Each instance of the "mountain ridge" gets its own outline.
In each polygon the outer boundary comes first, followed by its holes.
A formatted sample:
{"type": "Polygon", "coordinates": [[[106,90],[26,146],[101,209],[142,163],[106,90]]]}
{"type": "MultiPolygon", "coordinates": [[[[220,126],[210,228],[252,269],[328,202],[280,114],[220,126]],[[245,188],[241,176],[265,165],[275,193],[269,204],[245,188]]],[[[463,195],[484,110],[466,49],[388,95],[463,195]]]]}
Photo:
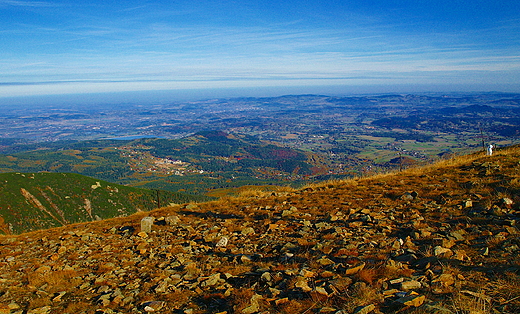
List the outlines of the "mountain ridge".
{"type": "Polygon", "coordinates": [[[212,202],[183,204],[103,221],[78,224],[14,236],[0,236],[0,308],[6,313],[192,313],[336,313],[517,313],[520,309],[520,233],[517,226],[520,212],[520,146],[497,149],[492,157],[480,152],[443,161],[425,167],[341,181],[332,181],[280,192],[247,191],[238,197],[226,197],[212,202]],[[142,224],[145,219],[155,221],[151,227],[142,224]]]}

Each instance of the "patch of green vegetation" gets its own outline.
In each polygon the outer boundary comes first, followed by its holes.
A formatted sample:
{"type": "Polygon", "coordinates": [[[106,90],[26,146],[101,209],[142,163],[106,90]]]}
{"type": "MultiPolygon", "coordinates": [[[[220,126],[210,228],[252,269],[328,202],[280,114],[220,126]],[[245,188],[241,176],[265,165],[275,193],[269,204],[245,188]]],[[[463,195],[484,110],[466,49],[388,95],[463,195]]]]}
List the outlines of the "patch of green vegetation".
{"type": "Polygon", "coordinates": [[[264,184],[282,184],[311,174],[313,165],[308,162],[306,153],[302,151],[260,142],[257,138],[247,135],[232,135],[217,131],[204,131],[183,139],[175,140],[148,138],[126,141],[95,141],[75,142],[45,143],[27,145],[27,151],[12,152],[8,155],[0,155],[0,168],[7,172],[55,172],[76,173],[116,183],[172,191],[179,191],[202,195],[212,189],[264,184]]]}
{"type": "Polygon", "coordinates": [[[140,211],[147,211],[155,208],[159,205],[163,206],[173,203],[184,203],[192,201],[207,201],[208,197],[200,197],[166,191],[159,192],[152,190],[119,185],[77,174],[67,173],[2,173],[0,177],[0,217],[4,220],[0,228],[2,233],[18,233],[60,226],[73,223],[124,216],[140,211]]]}

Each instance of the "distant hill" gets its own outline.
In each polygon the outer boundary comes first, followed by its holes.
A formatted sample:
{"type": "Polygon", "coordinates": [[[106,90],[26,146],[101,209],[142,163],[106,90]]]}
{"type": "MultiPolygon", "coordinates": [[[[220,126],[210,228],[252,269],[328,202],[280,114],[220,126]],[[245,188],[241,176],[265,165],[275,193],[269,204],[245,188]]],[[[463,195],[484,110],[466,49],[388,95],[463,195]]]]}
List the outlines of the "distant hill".
{"type": "Polygon", "coordinates": [[[390,168],[399,168],[408,167],[412,166],[417,165],[417,161],[412,158],[404,156],[405,157],[399,157],[391,159],[390,161],[385,164],[390,168]]]}
{"type": "Polygon", "coordinates": [[[201,195],[206,194],[209,190],[247,185],[261,185],[298,180],[316,173],[309,153],[301,150],[284,147],[261,141],[257,137],[246,135],[234,135],[219,131],[210,131],[199,132],[181,139],[144,138],[133,140],[110,140],[50,142],[17,146],[15,151],[4,151],[0,156],[0,172],[55,172],[76,173],[115,183],[201,195]]]}
{"type": "Polygon", "coordinates": [[[438,108],[423,108],[413,111],[406,115],[402,116],[389,116],[373,121],[371,125],[389,128],[401,128],[418,131],[419,130],[426,130],[438,132],[470,132],[481,129],[487,132],[495,132],[499,135],[504,136],[514,136],[502,130],[509,128],[519,129],[520,113],[519,109],[514,107],[494,107],[487,105],[480,105],[476,104],[467,106],[453,106],[438,108]]]}
{"type": "Polygon", "coordinates": [[[194,201],[208,200],[208,198],[163,191],[156,191],[124,186],[71,173],[2,173],[0,177],[0,233],[18,233],[66,225],[73,223],[90,221],[125,216],[140,211],[147,211],[162,205],[167,205],[173,203],[183,203],[194,201]]]}

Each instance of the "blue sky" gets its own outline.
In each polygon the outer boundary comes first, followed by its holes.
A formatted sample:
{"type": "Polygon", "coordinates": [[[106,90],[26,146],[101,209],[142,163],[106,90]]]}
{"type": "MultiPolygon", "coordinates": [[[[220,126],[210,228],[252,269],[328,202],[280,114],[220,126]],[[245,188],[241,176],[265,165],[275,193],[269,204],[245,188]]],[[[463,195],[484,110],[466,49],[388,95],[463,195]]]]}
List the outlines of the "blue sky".
{"type": "Polygon", "coordinates": [[[520,2],[516,0],[470,1],[446,0],[280,1],[230,1],[180,0],[176,1],[50,0],[46,1],[0,0],[0,97],[60,94],[134,91],[261,88],[293,89],[297,87],[303,92],[314,92],[325,86],[335,86],[336,90],[391,91],[445,90],[450,91],[520,91],[520,2]]]}

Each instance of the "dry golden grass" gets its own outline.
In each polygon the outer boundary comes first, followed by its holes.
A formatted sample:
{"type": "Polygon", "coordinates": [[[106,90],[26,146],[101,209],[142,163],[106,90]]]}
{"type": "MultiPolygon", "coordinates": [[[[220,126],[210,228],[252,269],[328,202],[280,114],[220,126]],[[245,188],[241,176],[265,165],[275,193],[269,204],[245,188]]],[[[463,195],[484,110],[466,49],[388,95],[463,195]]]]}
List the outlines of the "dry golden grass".
{"type": "Polygon", "coordinates": [[[228,273],[234,276],[239,276],[252,270],[252,266],[248,265],[240,264],[241,265],[231,264],[228,265],[222,265],[215,269],[215,271],[217,271],[221,273],[228,273]]]}
{"type": "Polygon", "coordinates": [[[226,197],[230,197],[247,198],[245,199],[254,198],[258,198],[265,197],[270,195],[274,192],[278,193],[283,192],[291,192],[295,189],[288,186],[266,185],[256,186],[252,185],[248,185],[234,188],[219,189],[205,194],[208,196],[221,198],[226,197]]]}
{"type": "Polygon", "coordinates": [[[361,282],[355,286],[349,295],[339,295],[343,301],[340,307],[345,310],[349,313],[352,313],[356,307],[360,306],[364,306],[372,304],[378,304],[384,301],[380,293],[379,293],[377,288],[371,285],[363,284],[365,283],[361,282]]]}
{"type": "Polygon", "coordinates": [[[362,268],[358,273],[357,272],[355,277],[359,280],[368,284],[372,285],[378,276],[378,271],[376,268],[372,267],[362,268]]]}
{"type": "Polygon", "coordinates": [[[48,306],[52,304],[50,298],[48,297],[40,296],[30,300],[28,307],[28,308],[33,309],[40,308],[46,306],[48,306]]]}
{"type": "Polygon", "coordinates": [[[63,311],[63,313],[85,313],[85,309],[88,308],[89,304],[84,302],[78,301],[80,302],[77,301],[73,302],[68,303],[63,311]]]}
{"type": "Polygon", "coordinates": [[[82,283],[81,274],[80,272],[73,270],[61,270],[63,271],[35,272],[27,273],[27,281],[30,286],[39,287],[43,285],[47,285],[46,290],[52,293],[71,289],[82,283]]]}
{"type": "Polygon", "coordinates": [[[493,296],[494,301],[499,303],[504,311],[507,311],[511,313],[520,313],[520,274],[513,272],[506,272],[499,275],[496,281],[494,282],[492,287],[494,295],[493,296]]]}
{"type": "Polygon", "coordinates": [[[232,299],[236,313],[240,313],[246,308],[250,306],[250,301],[253,295],[255,294],[253,290],[248,288],[249,289],[239,289],[235,290],[233,294],[232,299]]]}
{"type": "Polygon", "coordinates": [[[168,293],[164,294],[161,296],[162,300],[168,302],[169,304],[180,305],[178,307],[183,304],[186,304],[189,300],[192,295],[189,293],[177,291],[169,291],[168,293]]]}
{"type": "Polygon", "coordinates": [[[317,305],[314,301],[310,300],[288,300],[287,302],[280,305],[279,305],[277,314],[278,313],[282,314],[307,313],[313,313],[312,311],[316,306],[317,305]]]}
{"type": "Polygon", "coordinates": [[[492,307],[490,302],[484,298],[471,296],[467,296],[459,294],[452,298],[451,305],[452,310],[457,314],[485,314],[492,313],[492,307]]]}
{"type": "Polygon", "coordinates": [[[377,269],[378,275],[377,279],[378,278],[380,278],[393,279],[401,277],[409,277],[413,274],[414,270],[404,267],[400,267],[389,265],[382,265],[377,269]]]}
{"type": "Polygon", "coordinates": [[[502,273],[498,271],[494,274],[492,278],[485,274],[477,271],[472,271],[465,273],[454,267],[443,265],[443,273],[451,272],[456,276],[460,274],[466,277],[464,287],[460,289],[449,299],[444,302],[444,306],[450,309],[456,314],[477,314],[500,313],[520,313],[520,275],[514,272],[506,272],[502,273]]]}

